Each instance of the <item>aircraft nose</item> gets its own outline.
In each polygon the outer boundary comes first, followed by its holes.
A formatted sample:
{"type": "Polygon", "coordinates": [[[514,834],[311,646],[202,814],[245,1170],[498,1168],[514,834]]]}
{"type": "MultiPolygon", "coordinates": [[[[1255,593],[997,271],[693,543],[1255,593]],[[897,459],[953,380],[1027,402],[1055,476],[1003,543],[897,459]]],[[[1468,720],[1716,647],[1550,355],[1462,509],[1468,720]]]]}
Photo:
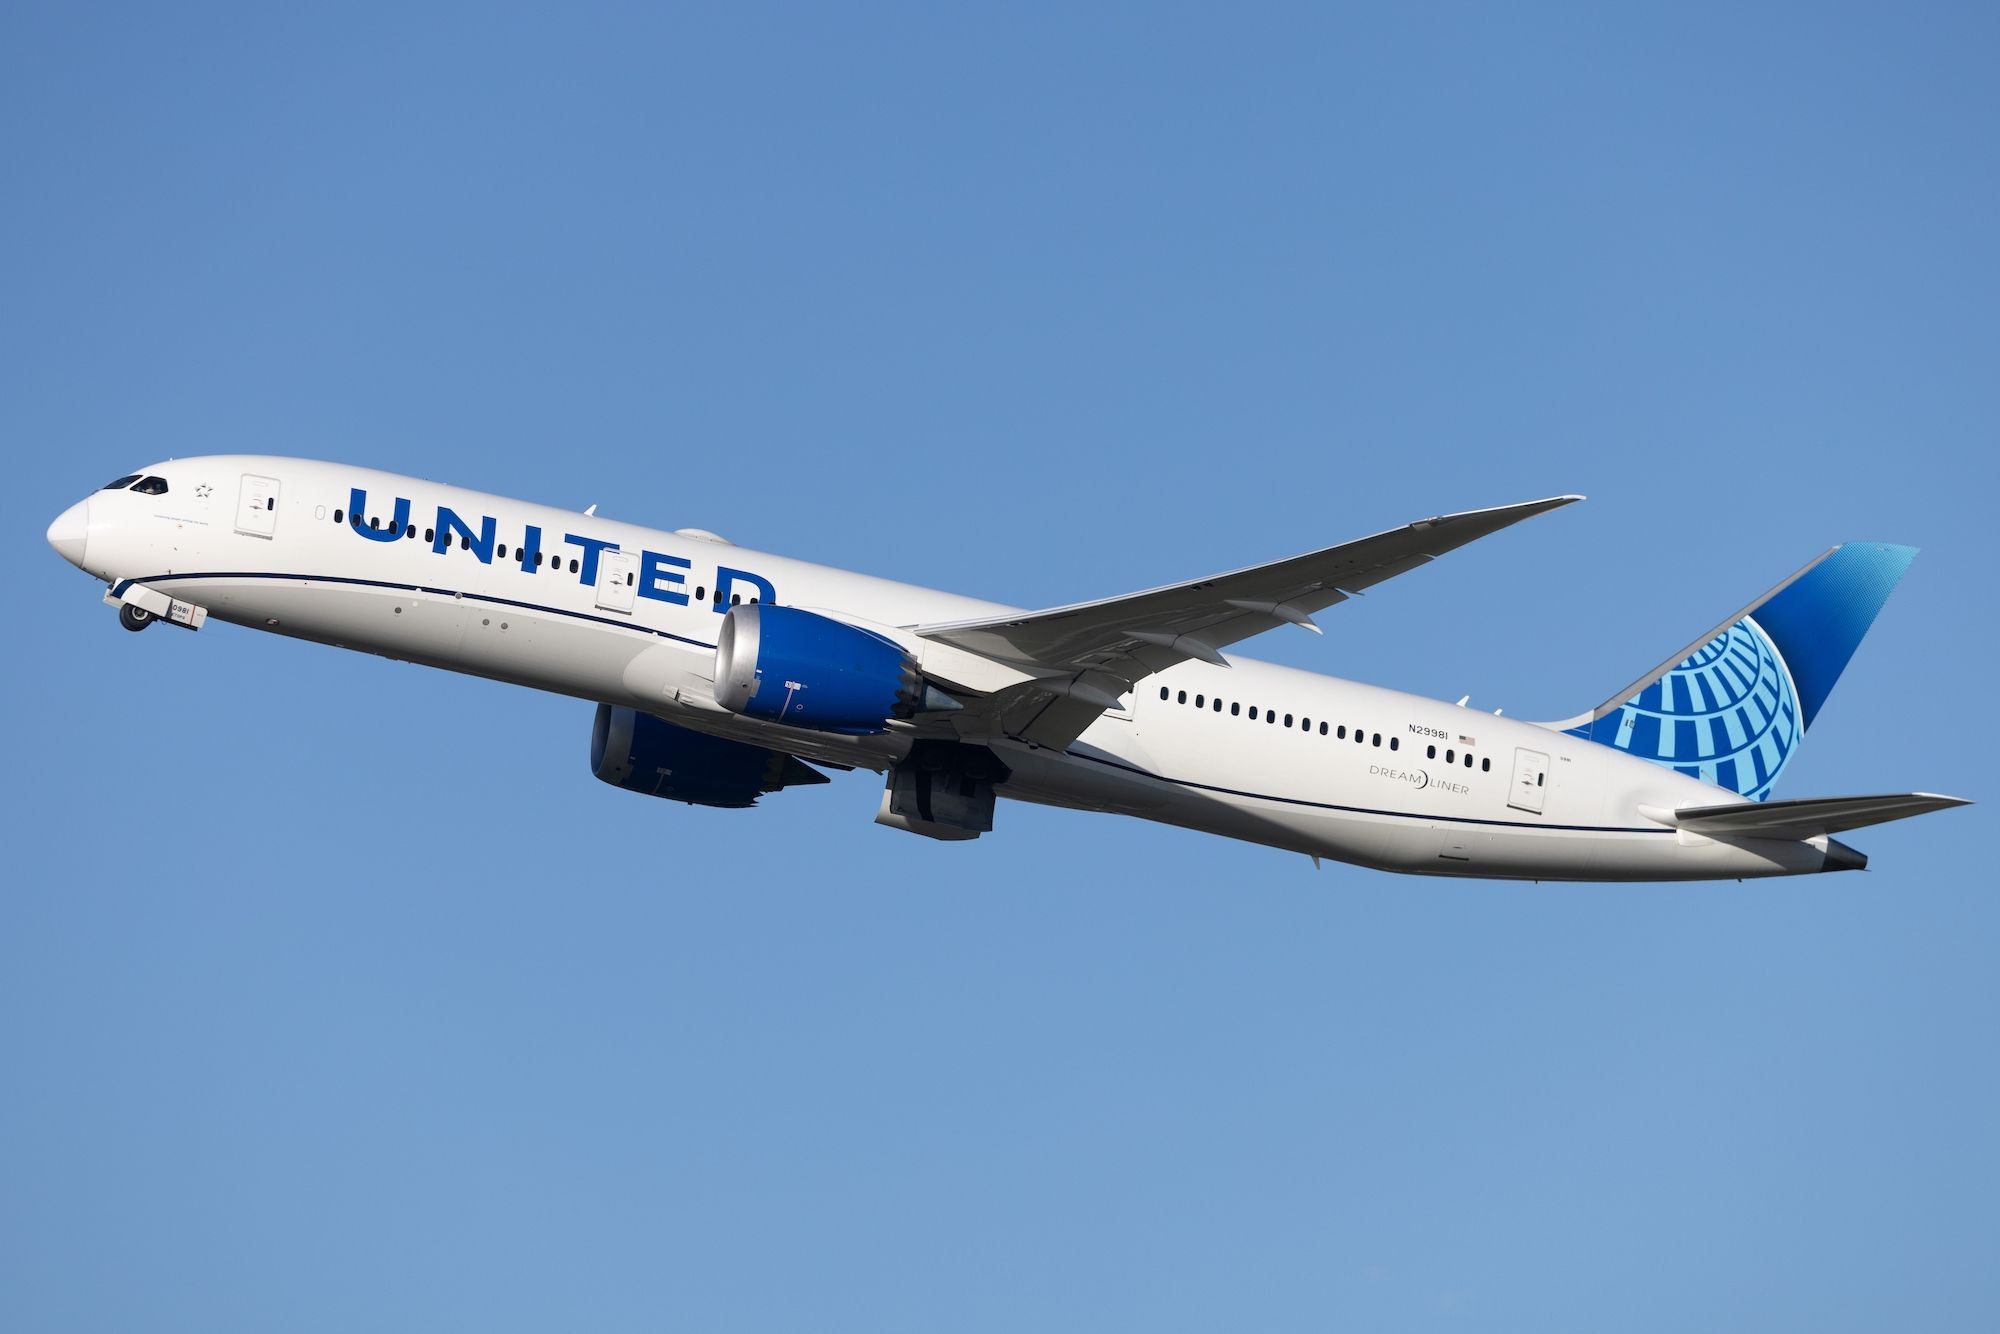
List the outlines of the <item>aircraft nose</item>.
{"type": "Polygon", "coordinates": [[[84,564],[89,527],[89,500],[85,499],[65,510],[47,529],[47,538],[51,546],[68,561],[80,567],[84,564]]]}

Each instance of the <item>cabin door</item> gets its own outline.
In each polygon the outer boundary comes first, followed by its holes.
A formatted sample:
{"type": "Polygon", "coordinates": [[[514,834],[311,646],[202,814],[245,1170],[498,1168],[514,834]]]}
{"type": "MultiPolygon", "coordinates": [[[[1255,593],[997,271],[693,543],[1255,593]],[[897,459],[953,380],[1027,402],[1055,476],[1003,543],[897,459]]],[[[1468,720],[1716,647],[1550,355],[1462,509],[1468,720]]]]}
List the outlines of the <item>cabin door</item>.
{"type": "Polygon", "coordinates": [[[636,553],[606,549],[599,553],[596,593],[596,605],[599,609],[630,613],[634,611],[636,599],[636,577],[640,560],[636,553]]]}
{"type": "Polygon", "coordinates": [[[277,479],[245,473],[241,479],[235,528],[238,533],[268,539],[275,536],[276,507],[280,492],[280,483],[277,479]]]}
{"type": "Polygon", "coordinates": [[[1540,815],[1544,809],[1548,758],[1546,754],[1526,749],[1517,749],[1508,806],[1540,815]]]}

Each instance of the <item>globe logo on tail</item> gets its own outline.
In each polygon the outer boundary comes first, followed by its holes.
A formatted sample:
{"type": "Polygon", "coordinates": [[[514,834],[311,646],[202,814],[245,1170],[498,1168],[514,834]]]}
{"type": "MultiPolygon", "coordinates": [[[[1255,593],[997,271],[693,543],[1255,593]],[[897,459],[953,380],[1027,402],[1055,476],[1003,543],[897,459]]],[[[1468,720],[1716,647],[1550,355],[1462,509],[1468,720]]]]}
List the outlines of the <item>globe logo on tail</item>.
{"type": "Polygon", "coordinates": [[[1752,617],[1739,620],[1606,717],[1572,732],[1755,799],[1766,800],[1803,734],[1802,714],[1792,676],[1773,642],[1752,617]]]}

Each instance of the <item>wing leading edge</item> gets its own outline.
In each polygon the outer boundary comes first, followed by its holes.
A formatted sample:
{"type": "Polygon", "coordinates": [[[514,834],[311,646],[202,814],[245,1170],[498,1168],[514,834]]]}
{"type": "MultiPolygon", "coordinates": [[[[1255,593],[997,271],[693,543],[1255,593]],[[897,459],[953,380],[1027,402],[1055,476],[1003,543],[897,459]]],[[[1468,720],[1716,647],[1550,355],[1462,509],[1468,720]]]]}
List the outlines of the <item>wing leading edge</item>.
{"type": "Polygon", "coordinates": [[[1065,746],[1143,678],[1190,659],[1228,666],[1222,648],[1282,625],[1295,624],[1318,632],[1312,614],[1502,528],[1582,499],[1567,495],[1508,506],[1435,516],[1364,538],[1273,562],[1122,596],[1000,617],[910,627],[916,635],[986,657],[1030,674],[1032,679],[994,694],[955,726],[993,730],[1051,746],[1065,746]]]}

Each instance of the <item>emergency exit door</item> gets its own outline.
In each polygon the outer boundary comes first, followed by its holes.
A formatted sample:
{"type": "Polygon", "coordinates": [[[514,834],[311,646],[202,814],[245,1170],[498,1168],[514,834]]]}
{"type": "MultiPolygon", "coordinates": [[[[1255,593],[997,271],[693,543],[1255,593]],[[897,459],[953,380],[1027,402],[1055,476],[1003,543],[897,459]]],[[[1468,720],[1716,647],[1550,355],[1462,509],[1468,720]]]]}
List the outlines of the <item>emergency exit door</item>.
{"type": "Polygon", "coordinates": [[[634,611],[636,599],[636,577],[640,560],[636,553],[607,549],[599,553],[596,605],[599,609],[630,613],[634,611]]]}
{"type": "Polygon", "coordinates": [[[1544,811],[1548,758],[1546,754],[1525,749],[1517,749],[1509,801],[1510,807],[1537,814],[1544,811]]]}
{"type": "Polygon", "coordinates": [[[281,486],[277,479],[245,473],[241,479],[235,529],[238,533],[268,539],[275,536],[276,510],[281,486]]]}

